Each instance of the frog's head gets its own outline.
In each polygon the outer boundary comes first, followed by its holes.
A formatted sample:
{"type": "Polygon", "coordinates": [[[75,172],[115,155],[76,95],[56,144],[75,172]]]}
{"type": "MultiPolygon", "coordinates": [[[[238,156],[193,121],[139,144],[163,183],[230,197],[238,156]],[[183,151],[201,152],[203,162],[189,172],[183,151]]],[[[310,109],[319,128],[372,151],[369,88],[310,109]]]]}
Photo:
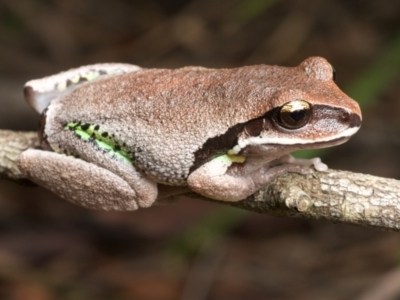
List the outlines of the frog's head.
{"type": "Polygon", "coordinates": [[[245,150],[256,150],[264,149],[271,153],[271,148],[278,149],[283,149],[287,152],[303,149],[330,147],[345,142],[358,131],[361,125],[361,113],[358,103],[342,92],[334,82],[335,72],[333,68],[325,59],[318,57],[311,57],[304,61],[299,66],[292,68],[283,68],[280,72],[279,81],[275,82],[276,86],[275,91],[271,96],[269,100],[271,104],[270,109],[258,118],[249,121],[243,124],[243,128],[239,134],[237,144],[230,152],[236,154],[245,150]]]}

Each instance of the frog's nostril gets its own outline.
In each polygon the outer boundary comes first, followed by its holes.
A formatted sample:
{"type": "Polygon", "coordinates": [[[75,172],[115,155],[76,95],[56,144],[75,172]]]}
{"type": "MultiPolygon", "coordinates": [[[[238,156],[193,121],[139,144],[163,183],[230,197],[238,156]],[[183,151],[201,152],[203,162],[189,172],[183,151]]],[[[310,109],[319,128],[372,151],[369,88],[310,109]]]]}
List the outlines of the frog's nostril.
{"type": "Polygon", "coordinates": [[[349,122],[350,124],[351,114],[351,113],[346,111],[342,111],[339,116],[339,118],[340,122],[348,124],[349,122]]]}

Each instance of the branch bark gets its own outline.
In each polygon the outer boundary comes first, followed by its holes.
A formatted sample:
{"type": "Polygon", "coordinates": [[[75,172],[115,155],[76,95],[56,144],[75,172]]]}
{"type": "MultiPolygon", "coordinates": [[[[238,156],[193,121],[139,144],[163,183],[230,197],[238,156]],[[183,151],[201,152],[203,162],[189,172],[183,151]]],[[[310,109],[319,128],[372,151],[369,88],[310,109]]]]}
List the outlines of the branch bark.
{"type": "MultiPolygon", "coordinates": [[[[316,172],[306,175],[294,173],[289,173],[279,177],[251,196],[237,203],[230,203],[208,199],[192,192],[184,195],[188,197],[211,201],[233,206],[250,211],[284,217],[299,217],[317,220],[324,219],[334,223],[344,223],[366,227],[371,227],[391,231],[400,231],[400,181],[363,174],[334,170],[329,170],[325,172],[316,172]]],[[[6,130],[0,130],[0,179],[6,179],[21,183],[26,183],[19,170],[17,164],[20,153],[29,148],[39,148],[36,132],[17,132],[6,130]]]]}
{"type": "Polygon", "coordinates": [[[27,179],[23,178],[17,164],[19,155],[24,151],[30,148],[39,148],[39,143],[36,132],[22,132],[6,130],[0,130],[0,179],[11,180],[22,184],[30,182],[27,179]]]}

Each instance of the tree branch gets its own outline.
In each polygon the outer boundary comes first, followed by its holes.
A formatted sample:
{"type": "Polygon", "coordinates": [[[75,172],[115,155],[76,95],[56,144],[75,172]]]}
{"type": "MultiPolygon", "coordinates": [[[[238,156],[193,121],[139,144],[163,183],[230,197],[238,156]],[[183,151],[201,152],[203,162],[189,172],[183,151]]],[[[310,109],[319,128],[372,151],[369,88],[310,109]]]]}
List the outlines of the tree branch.
{"type": "MultiPolygon", "coordinates": [[[[233,206],[250,211],[278,216],[293,217],[299,217],[316,220],[323,219],[336,223],[344,223],[366,227],[372,227],[392,231],[400,231],[400,181],[368,175],[343,171],[330,170],[326,172],[316,172],[306,175],[290,173],[279,177],[251,196],[237,203],[230,203],[208,199],[192,192],[184,195],[188,197],[211,201],[233,206]]],[[[0,179],[6,179],[21,183],[28,182],[22,176],[17,166],[19,154],[29,148],[39,148],[36,132],[17,132],[6,130],[0,130],[0,179]]]]}
{"type": "MultiPolygon", "coordinates": [[[[298,217],[317,220],[324,219],[334,223],[343,223],[392,231],[400,231],[400,181],[363,174],[336,170],[329,170],[325,172],[316,172],[306,175],[294,173],[289,173],[279,177],[251,196],[241,201],[230,205],[246,210],[278,216],[293,217],[298,217]]],[[[190,197],[202,197],[191,192],[190,197]]]]}
{"type": "Polygon", "coordinates": [[[17,166],[18,158],[21,153],[29,148],[39,148],[39,143],[36,132],[21,132],[6,130],[0,130],[0,179],[11,180],[21,184],[24,184],[29,182],[27,179],[23,178],[21,173],[17,166]]]}

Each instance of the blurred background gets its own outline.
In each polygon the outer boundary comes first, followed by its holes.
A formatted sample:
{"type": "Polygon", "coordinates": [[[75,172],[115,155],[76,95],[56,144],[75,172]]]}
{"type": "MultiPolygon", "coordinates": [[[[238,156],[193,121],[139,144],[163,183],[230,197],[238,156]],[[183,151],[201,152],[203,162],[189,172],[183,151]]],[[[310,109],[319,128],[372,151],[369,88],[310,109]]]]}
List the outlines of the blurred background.
{"type": "MultiPolygon", "coordinates": [[[[212,203],[184,199],[172,204],[134,212],[99,212],[87,210],[65,202],[40,187],[22,187],[4,180],[0,185],[0,299],[122,299],[356,299],[384,280],[385,276],[398,268],[400,256],[400,238],[398,234],[323,222],[278,218],[246,212],[212,203]]],[[[330,167],[400,179],[400,100],[400,2],[393,0],[335,0],[329,1],[303,0],[153,0],[139,1],[117,0],[32,0],[28,1],[0,0],[0,129],[36,130],[38,117],[24,102],[21,88],[26,81],[82,65],[100,62],[126,62],[150,68],[176,68],[188,65],[198,65],[216,68],[260,64],[296,65],[309,56],[318,55],[327,58],[336,69],[338,85],[361,104],[364,118],[362,130],[347,144],[319,153],[330,167]]]]}

